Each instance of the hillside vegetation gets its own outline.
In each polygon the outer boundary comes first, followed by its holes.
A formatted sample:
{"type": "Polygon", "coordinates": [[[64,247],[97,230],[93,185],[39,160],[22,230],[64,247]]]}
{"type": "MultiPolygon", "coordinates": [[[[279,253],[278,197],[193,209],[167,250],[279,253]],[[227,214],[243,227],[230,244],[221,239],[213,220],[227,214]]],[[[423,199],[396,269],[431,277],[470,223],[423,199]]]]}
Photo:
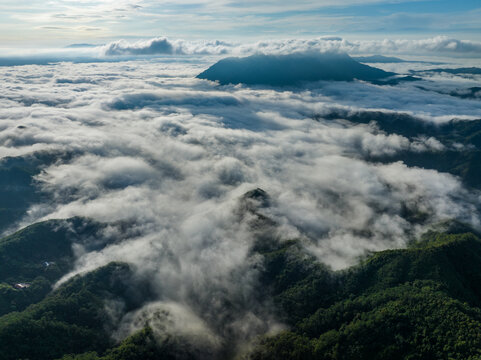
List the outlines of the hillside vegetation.
{"type": "MultiPolygon", "coordinates": [[[[271,299],[276,308],[277,316],[289,329],[274,336],[267,336],[257,339],[255,347],[243,356],[250,359],[473,359],[481,357],[481,240],[467,228],[457,224],[445,227],[445,232],[428,232],[419,241],[411,243],[407,249],[385,251],[372,254],[353,267],[343,271],[333,272],[307,253],[301,241],[295,240],[280,243],[261,237],[252,249],[252,256],[261,256],[263,264],[258,291],[259,297],[271,299]]],[[[118,344],[111,336],[114,324],[106,305],[111,301],[122,302],[125,311],[136,309],[147,302],[152,294],[149,286],[133,276],[128,264],[113,263],[85,275],[75,277],[51,292],[50,284],[69,268],[68,261],[72,257],[67,231],[55,221],[34,225],[0,241],[0,254],[7,252],[12,256],[1,273],[4,288],[12,276],[23,281],[33,281],[30,289],[14,291],[25,294],[44,282],[46,294],[38,292],[36,303],[0,317],[0,347],[12,349],[0,354],[0,360],[21,359],[109,360],[146,359],[197,359],[199,355],[174,336],[159,340],[148,326],[118,344]],[[57,266],[47,271],[36,265],[45,258],[55,259],[57,266]],[[35,255],[25,250],[33,246],[39,248],[35,255]]],[[[268,225],[268,218],[259,218],[253,226],[268,225]]],[[[264,198],[260,190],[256,190],[251,197],[264,198]]],[[[84,224],[82,230],[95,229],[84,224]]],[[[82,220],[73,219],[72,224],[82,220]]]]}

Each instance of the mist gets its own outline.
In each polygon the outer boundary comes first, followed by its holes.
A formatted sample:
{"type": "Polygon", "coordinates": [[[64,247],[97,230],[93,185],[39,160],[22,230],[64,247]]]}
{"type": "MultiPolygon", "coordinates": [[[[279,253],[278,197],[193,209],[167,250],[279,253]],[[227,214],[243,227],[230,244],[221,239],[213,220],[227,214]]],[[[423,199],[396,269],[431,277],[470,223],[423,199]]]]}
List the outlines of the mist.
{"type": "MultiPolygon", "coordinates": [[[[45,220],[78,216],[109,224],[103,236],[118,239],[100,250],[90,251],[78,248],[74,271],[61,278],[57,286],[74,277],[115,261],[128,262],[138,277],[148,280],[155,296],[141,309],[124,314],[121,304],[108,304],[115,319],[114,336],[120,339],[149,323],[160,337],[171,333],[188,339],[194,349],[202,344],[205,358],[219,356],[228,347],[241,348],[257,335],[277,331],[285,326],[276,318],[273,304],[256,296],[261,258],[250,251],[260,233],[251,224],[252,213],[242,209],[243,194],[258,187],[269,195],[269,204],[254,203],[255,211],[273,221],[268,235],[277,242],[301,238],[305,250],[334,271],[347,268],[368,252],[401,247],[441,221],[455,219],[479,229],[481,225],[477,212],[481,204],[480,192],[466,187],[458,177],[432,170],[408,166],[402,162],[375,162],[371,158],[408,151],[417,153],[442,151],[447,145],[434,138],[414,138],[383,132],[373,124],[356,124],[341,116],[332,118],[331,113],[348,114],[361,110],[410,115],[421,122],[441,124],[453,119],[480,119],[479,101],[440,94],[430,73],[418,83],[382,87],[360,81],[316,82],[300,88],[278,88],[271,86],[222,85],[195,77],[213,63],[211,57],[200,57],[195,61],[124,61],[100,63],[62,63],[0,68],[1,98],[0,157],[20,157],[35,153],[67,154],[44,166],[34,182],[51,200],[32,205],[14,228],[45,220]],[[423,214],[426,221],[415,223],[406,217],[406,211],[423,214]],[[128,227],[115,227],[121,222],[128,227]]],[[[134,51],[124,44],[110,45],[107,55],[134,54],[148,55],[139,44],[134,51]]],[[[162,40],[154,49],[175,54],[175,48],[162,40]]],[[[478,45],[462,44],[468,53],[479,52],[478,45]]],[[[448,45],[420,44],[429,48],[448,45]]],[[[455,86],[463,86],[462,78],[458,78],[455,86]]]]}

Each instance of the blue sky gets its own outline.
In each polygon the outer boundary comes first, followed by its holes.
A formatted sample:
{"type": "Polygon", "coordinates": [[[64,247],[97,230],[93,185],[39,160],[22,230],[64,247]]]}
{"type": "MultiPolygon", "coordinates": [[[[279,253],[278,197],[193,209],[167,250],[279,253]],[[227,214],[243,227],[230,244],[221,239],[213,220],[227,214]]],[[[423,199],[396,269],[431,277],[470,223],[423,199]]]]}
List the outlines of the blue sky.
{"type": "Polygon", "coordinates": [[[435,35],[444,35],[473,40],[481,40],[481,0],[420,0],[392,0],[301,0],[297,1],[273,0],[260,1],[250,0],[98,0],[0,0],[0,46],[64,45],[77,42],[101,43],[121,38],[127,39],[160,36],[189,39],[251,39],[309,37],[325,35],[354,36],[358,38],[402,37],[419,38],[435,35]]]}

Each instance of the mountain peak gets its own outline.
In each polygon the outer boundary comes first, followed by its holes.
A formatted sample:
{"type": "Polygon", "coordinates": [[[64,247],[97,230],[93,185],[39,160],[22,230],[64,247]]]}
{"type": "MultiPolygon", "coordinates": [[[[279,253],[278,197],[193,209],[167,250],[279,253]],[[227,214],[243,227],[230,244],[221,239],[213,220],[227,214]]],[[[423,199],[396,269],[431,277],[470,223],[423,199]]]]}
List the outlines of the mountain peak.
{"type": "Polygon", "coordinates": [[[351,81],[355,79],[370,81],[386,78],[395,74],[391,73],[359,63],[346,54],[333,52],[325,53],[310,53],[294,53],[286,55],[268,55],[258,54],[243,58],[228,58],[221,60],[197,76],[198,78],[216,81],[223,85],[228,84],[237,84],[241,83],[249,85],[294,86],[299,85],[304,82],[310,82],[323,80],[332,81],[351,81]]]}

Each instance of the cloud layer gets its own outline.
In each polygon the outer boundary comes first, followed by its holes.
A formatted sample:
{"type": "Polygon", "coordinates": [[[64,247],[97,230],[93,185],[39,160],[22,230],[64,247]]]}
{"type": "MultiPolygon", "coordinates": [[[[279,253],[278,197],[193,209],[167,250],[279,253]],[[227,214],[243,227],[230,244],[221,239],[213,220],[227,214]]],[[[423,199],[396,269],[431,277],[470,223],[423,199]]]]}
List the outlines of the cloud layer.
{"type": "Polygon", "coordinates": [[[275,40],[241,44],[223,41],[195,41],[173,40],[163,37],[156,38],[134,42],[128,42],[123,40],[110,43],[104,46],[102,50],[106,56],[120,55],[161,55],[165,54],[216,55],[230,54],[237,55],[246,55],[258,53],[271,54],[289,54],[293,52],[319,51],[324,52],[332,51],[345,52],[351,54],[408,54],[462,57],[479,57],[481,53],[481,42],[462,40],[441,36],[431,38],[412,40],[403,39],[391,40],[376,40],[354,41],[336,37],[324,37],[305,40],[294,39],[290,40],[275,40]]]}
{"type": "Polygon", "coordinates": [[[214,40],[185,40],[173,38],[161,37],[134,41],[118,40],[101,45],[89,44],[75,44],[62,48],[43,48],[33,49],[3,48],[0,57],[0,66],[31,65],[46,65],[57,62],[91,63],[98,62],[113,62],[131,60],[159,59],[163,62],[169,61],[173,62],[180,61],[195,64],[207,64],[228,56],[241,57],[258,54],[273,55],[285,55],[295,53],[337,52],[352,55],[366,55],[379,54],[400,56],[409,60],[424,60],[418,63],[417,69],[412,67],[414,63],[409,62],[404,64],[381,64],[396,67],[385,70],[396,71],[406,68],[417,70],[426,70],[426,61],[432,62],[431,68],[453,66],[462,66],[466,67],[479,66],[477,59],[481,56],[481,42],[463,40],[442,36],[415,40],[411,39],[357,40],[351,40],[340,37],[325,36],[316,38],[273,40],[250,42],[238,42],[214,40]]]}
{"type": "MultiPolygon", "coordinates": [[[[120,317],[117,335],[122,337],[155,312],[172,319],[170,332],[188,336],[193,332],[204,334],[197,341],[209,343],[213,351],[229,342],[245,343],[254,335],[281,328],[268,305],[256,297],[258,258],[249,252],[255,238],[247,217],[239,216],[239,200],[246,191],[260,187],[271,196],[272,204],[261,211],[277,223],[277,228],[272,235],[278,241],[300,238],[319,259],[336,270],[352,264],[367,251],[404,246],[407,241],[438,221],[455,218],[479,228],[480,193],[465,189],[458,178],[435,171],[408,167],[402,163],[381,164],[369,162],[367,158],[404,151],[421,152],[442,150],[444,145],[435,139],[409,139],[400,135],[383,133],[373,124],[355,125],[344,119],[327,120],[334,110],[350,111],[371,110],[408,113],[432,122],[481,117],[479,102],[452,97],[409,84],[398,87],[381,87],[360,82],[317,83],[305,89],[250,88],[241,86],[223,86],[193,77],[207,67],[210,57],[193,62],[132,61],[109,63],[44,65],[0,68],[0,119],[0,156],[20,156],[31,153],[53,150],[70,154],[45,168],[36,178],[39,187],[51,195],[52,202],[34,205],[19,226],[44,219],[84,216],[103,222],[128,224],[120,234],[115,226],[106,227],[107,236],[122,239],[100,251],[87,252],[77,249],[76,270],[61,280],[115,261],[126,261],[132,264],[138,276],[150,279],[158,298],[146,308],[120,317]],[[412,224],[405,216],[406,211],[425,214],[426,224],[412,224]]],[[[128,45],[117,45],[114,50],[125,55],[128,45]]],[[[161,39],[153,48],[170,49],[161,39]]],[[[338,40],[320,40],[335,43],[343,43],[338,40]]]]}

